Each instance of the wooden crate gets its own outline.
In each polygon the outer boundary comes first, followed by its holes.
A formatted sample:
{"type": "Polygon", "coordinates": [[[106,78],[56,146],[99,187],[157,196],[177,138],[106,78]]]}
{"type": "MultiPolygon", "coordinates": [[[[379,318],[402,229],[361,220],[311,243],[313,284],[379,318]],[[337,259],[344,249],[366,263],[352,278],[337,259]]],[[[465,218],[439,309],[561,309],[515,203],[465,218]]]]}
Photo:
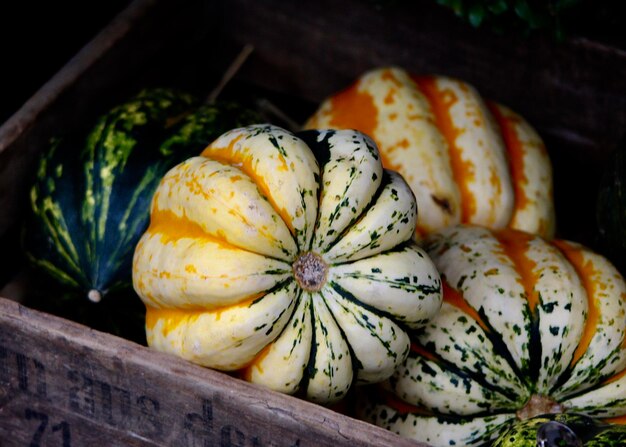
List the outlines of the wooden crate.
{"type": "Polygon", "coordinates": [[[437,7],[417,2],[396,2],[382,10],[366,0],[295,2],[241,0],[223,1],[175,1],[135,0],[0,128],[0,271],[0,290],[11,300],[0,298],[0,446],[47,445],[317,446],[420,445],[323,407],[281,395],[107,334],[19,305],[19,284],[29,280],[20,275],[19,230],[29,184],[38,155],[51,136],[79,129],[100,113],[147,85],[179,86],[201,95],[210,92],[232,59],[246,43],[256,48],[225,93],[234,97],[269,98],[295,121],[301,123],[324,97],[344,87],[365,70],[382,65],[400,65],[415,73],[435,73],[457,77],[472,83],[485,97],[505,103],[526,117],[546,140],[554,166],[559,235],[593,245],[595,187],[611,149],[626,127],[626,57],[623,51],[578,37],[559,43],[543,38],[494,37],[489,31],[476,31],[437,7]]]}
{"type": "Polygon", "coordinates": [[[316,446],[419,446],[386,431],[314,404],[263,389],[221,373],[206,369],[110,335],[98,332],[72,322],[31,310],[11,301],[0,299],[0,436],[1,446],[145,446],[160,445],[183,446],[278,446],[293,447],[316,446]]]}

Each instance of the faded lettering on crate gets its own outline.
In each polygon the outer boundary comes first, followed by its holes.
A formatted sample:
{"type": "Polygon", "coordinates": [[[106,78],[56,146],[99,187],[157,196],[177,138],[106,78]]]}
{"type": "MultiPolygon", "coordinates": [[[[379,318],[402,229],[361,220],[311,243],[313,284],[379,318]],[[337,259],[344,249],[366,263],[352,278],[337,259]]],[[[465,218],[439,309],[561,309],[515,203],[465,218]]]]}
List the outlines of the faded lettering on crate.
{"type": "MultiPolygon", "coordinates": [[[[218,417],[213,398],[200,396],[180,400],[176,389],[147,392],[144,387],[119,386],[126,381],[121,375],[124,371],[112,375],[112,370],[103,371],[101,366],[75,355],[67,356],[56,351],[39,358],[27,348],[17,349],[6,331],[0,331],[0,401],[4,415],[11,418],[13,427],[18,427],[19,433],[12,433],[7,445],[27,445],[31,447],[54,445],[65,447],[83,445],[97,436],[94,430],[113,434],[110,445],[123,444],[126,438],[136,438],[147,444],[162,444],[201,447],[209,446],[232,447],[248,446],[257,447],[275,446],[300,447],[301,441],[297,436],[275,440],[255,433],[235,418],[218,417]],[[118,439],[114,438],[117,430],[120,434],[118,439]]],[[[0,421],[0,434],[9,432],[0,421]]]]}

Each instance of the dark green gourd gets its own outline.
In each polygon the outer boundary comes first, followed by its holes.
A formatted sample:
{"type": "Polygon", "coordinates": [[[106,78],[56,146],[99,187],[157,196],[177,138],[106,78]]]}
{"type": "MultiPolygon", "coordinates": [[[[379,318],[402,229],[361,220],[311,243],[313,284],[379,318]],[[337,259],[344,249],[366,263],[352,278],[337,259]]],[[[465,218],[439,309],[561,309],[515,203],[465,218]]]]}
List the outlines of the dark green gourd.
{"type": "Polygon", "coordinates": [[[73,136],[53,141],[49,149],[41,158],[35,181],[30,193],[30,211],[26,221],[23,241],[25,254],[32,264],[47,273],[65,288],[85,295],[95,303],[109,291],[130,286],[132,257],[135,245],[149,223],[149,208],[153,193],[164,174],[173,166],[189,157],[197,155],[214,139],[230,128],[258,122],[259,117],[253,112],[233,103],[201,104],[188,94],[168,89],[152,89],[143,91],[125,103],[114,108],[100,118],[86,136],[73,136]]]}

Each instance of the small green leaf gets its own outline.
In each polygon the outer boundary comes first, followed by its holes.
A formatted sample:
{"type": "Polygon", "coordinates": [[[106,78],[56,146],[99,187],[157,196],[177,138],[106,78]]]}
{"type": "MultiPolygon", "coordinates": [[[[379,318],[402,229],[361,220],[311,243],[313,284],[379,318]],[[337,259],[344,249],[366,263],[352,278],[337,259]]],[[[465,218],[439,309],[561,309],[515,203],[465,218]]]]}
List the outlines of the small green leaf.
{"type": "Polygon", "coordinates": [[[553,10],[558,13],[574,6],[580,3],[580,0],[560,0],[555,3],[553,7],[553,10]]]}
{"type": "Polygon", "coordinates": [[[483,21],[485,14],[485,10],[483,6],[479,4],[475,4],[470,7],[468,17],[469,21],[473,27],[479,27],[483,21]]]}
{"type": "Polygon", "coordinates": [[[503,13],[508,10],[508,5],[506,1],[507,0],[497,0],[494,2],[489,4],[488,7],[489,11],[495,15],[499,15],[503,13]]]}
{"type": "Polygon", "coordinates": [[[530,22],[531,18],[531,10],[526,0],[517,0],[515,3],[515,11],[518,16],[519,17],[528,22],[530,22]]]}
{"type": "Polygon", "coordinates": [[[437,3],[441,5],[449,8],[453,10],[454,13],[458,16],[462,16],[463,14],[463,4],[462,0],[437,0],[437,3]]]}

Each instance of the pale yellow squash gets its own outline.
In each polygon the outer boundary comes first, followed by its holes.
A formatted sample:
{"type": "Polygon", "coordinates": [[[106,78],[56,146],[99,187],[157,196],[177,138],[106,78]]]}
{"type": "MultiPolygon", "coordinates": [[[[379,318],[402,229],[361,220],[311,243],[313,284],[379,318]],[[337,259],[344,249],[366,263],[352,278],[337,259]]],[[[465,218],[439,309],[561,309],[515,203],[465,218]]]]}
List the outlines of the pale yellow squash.
{"type": "Polygon", "coordinates": [[[418,213],[413,193],[399,174],[383,169],[375,143],[359,131],[311,131],[293,134],[275,126],[259,125],[227,131],[200,154],[173,168],[163,179],[153,198],[150,226],[136,247],[133,268],[133,286],[147,306],[146,324],[148,345],[208,367],[238,372],[246,379],[284,393],[298,394],[316,402],[329,403],[343,398],[353,383],[372,383],[387,379],[409,354],[408,329],[421,327],[439,310],[441,303],[440,276],[425,252],[411,241],[418,213]]]}

